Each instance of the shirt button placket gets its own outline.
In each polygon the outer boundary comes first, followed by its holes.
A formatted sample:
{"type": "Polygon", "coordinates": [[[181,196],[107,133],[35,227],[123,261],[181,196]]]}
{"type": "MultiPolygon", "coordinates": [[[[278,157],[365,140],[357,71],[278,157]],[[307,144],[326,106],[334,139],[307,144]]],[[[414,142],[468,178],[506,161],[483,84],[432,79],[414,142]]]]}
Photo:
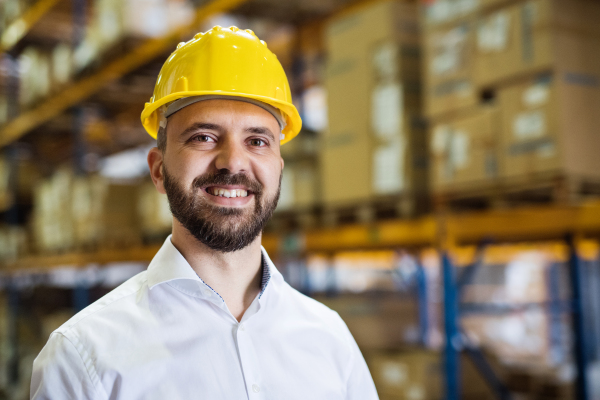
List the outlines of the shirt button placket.
{"type": "Polygon", "coordinates": [[[239,323],[237,329],[238,350],[240,354],[240,358],[246,381],[250,398],[260,398],[261,387],[258,383],[260,379],[257,375],[257,367],[255,357],[255,352],[253,351],[252,344],[248,335],[246,325],[243,323],[239,323]]]}

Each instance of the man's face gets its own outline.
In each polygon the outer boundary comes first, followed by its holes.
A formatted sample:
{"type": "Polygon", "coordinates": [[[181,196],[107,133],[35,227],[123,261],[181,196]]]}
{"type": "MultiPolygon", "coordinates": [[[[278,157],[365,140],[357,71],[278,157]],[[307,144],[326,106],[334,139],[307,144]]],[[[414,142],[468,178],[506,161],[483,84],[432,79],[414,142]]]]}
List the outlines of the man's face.
{"type": "Polygon", "coordinates": [[[255,240],[272,214],[278,201],[283,161],[280,155],[279,140],[280,129],[276,119],[266,110],[248,103],[230,100],[206,100],[187,106],[169,118],[167,126],[167,144],[162,165],[162,185],[167,195],[173,215],[194,237],[212,249],[224,252],[236,251],[245,247],[255,240]]]}

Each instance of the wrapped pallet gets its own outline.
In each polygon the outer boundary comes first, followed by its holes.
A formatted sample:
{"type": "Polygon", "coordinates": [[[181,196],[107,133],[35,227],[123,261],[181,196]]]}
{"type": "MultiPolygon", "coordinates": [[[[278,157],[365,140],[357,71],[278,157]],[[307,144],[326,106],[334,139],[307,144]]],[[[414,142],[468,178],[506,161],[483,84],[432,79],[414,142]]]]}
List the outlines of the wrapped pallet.
{"type": "Polygon", "coordinates": [[[277,210],[282,211],[294,209],[297,210],[307,209],[317,204],[319,200],[319,181],[318,170],[313,160],[299,160],[291,162],[286,162],[283,174],[280,196],[277,210]]]}
{"type": "Polygon", "coordinates": [[[100,176],[76,177],[72,189],[72,211],[76,246],[80,247],[93,246],[102,246],[115,247],[139,244],[141,240],[139,222],[137,214],[137,186],[133,184],[122,184],[112,183],[107,179],[100,176]]]}
{"type": "Polygon", "coordinates": [[[34,197],[33,226],[34,235],[38,249],[43,252],[67,251],[76,248],[85,248],[103,246],[115,247],[139,244],[140,240],[139,222],[137,215],[137,186],[133,184],[116,184],[100,176],[75,176],[70,168],[61,168],[50,178],[42,182],[37,189],[34,197]]]}
{"type": "Polygon", "coordinates": [[[49,252],[64,251],[73,247],[74,243],[74,231],[73,227],[71,194],[73,177],[71,169],[65,168],[60,168],[49,178],[43,181],[36,189],[34,195],[33,218],[32,225],[34,237],[37,249],[42,252],[49,252]]]}
{"type": "Polygon", "coordinates": [[[0,227],[0,260],[13,261],[27,253],[28,247],[27,234],[25,229],[21,226],[15,226],[5,225],[0,227]]]}
{"type": "Polygon", "coordinates": [[[172,216],[166,195],[159,193],[152,182],[148,182],[139,186],[137,210],[140,220],[142,235],[146,238],[152,239],[170,233],[172,226],[172,216]]]}

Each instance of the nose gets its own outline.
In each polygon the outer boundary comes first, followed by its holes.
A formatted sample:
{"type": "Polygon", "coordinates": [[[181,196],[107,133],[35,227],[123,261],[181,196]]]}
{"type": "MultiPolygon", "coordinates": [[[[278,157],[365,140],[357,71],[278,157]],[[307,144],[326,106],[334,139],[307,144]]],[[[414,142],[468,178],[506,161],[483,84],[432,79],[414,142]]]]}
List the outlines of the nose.
{"type": "Polygon", "coordinates": [[[242,172],[247,172],[249,167],[249,160],[243,144],[231,138],[225,138],[218,148],[218,152],[215,161],[215,167],[219,170],[228,170],[230,174],[236,174],[242,172]]]}

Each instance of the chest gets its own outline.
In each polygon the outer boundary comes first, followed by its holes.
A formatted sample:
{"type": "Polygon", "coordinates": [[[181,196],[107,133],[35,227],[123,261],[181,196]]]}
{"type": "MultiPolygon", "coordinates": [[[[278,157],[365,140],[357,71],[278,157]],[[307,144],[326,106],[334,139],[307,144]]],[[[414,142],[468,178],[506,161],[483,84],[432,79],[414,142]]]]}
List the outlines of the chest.
{"type": "Polygon", "coordinates": [[[315,329],[287,328],[283,329],[257,330],[249,326],[226,327],[213,325],[210,329],[199,329],[181,332],[185,327],[173,327],[162,331],[148,332],[135,340],[130,340],[127,346],[120,345],[108,354],[101,364],[100,373],[102,383],[107,392],[116,399],[272,399],[343,399],[345,395],[344,369],[342,349],[325,333],[315,329]]]}

